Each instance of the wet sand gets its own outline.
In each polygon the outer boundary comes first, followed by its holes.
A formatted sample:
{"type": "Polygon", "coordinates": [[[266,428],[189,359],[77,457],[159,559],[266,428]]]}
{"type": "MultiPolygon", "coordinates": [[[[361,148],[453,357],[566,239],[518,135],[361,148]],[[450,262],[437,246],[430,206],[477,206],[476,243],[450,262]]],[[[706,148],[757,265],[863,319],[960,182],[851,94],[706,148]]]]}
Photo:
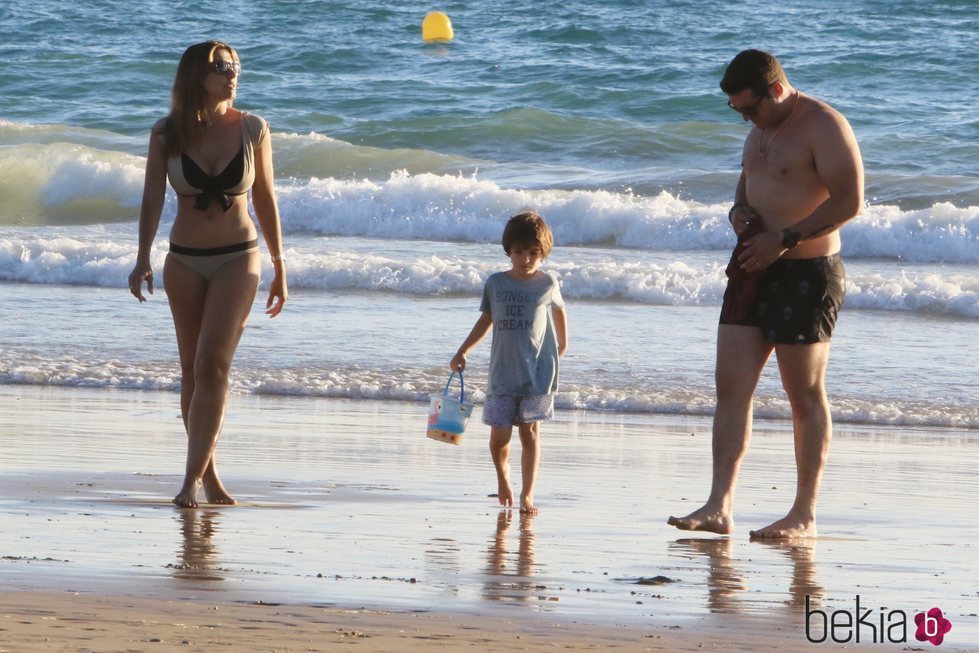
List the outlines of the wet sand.
{"type": "Polygon", "coordinates": [[[777,650],[854,648],[900,650],[864,626],[860,642],[833,643],[818,614],[854,611],[856,595],[874,623],[902,612],[909,622],[903,647],[933,648],[914,639],[913,614],[938,606],[954,626],[940,650],[975,650],[979,645],[979,530],[975,518],[979,434],[967,431],[838,427],[822,494],[819,541],[772,544],[749,542],[747,532],[780,517],[791,503],[794,484],[791,441],[785,422],[759,422],[739,487],[736,530],[731,537],[679,532],[664,523],[669,514],[686,514],[702,502],[709,484],[709,420],[699,418],[563,412],[544,427],[537,518],[527,518],[494,505],[495,479],[478,413],[458,448],[425,438],[425,404],[234,396],[218,452],[223,480],[242,505],[179,510],[169,503],[181,480],[184,445],[175,394],[0,385],[0,651],[58,651],[205,650],[221,643],[231,650],[554,650],[777,650]]]}

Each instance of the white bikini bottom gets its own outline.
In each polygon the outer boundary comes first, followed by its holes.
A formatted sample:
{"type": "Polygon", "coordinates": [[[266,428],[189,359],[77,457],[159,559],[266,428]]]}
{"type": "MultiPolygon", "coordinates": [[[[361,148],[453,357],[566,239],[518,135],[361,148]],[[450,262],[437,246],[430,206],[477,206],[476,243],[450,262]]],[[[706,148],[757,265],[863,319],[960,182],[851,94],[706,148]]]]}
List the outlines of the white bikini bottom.
{"type": "Polygon", "coordinates": [[[190,248],[171,243],[169,255],[209,282],[220,268],[229,262],[241,256],[258,250],[258,243],[257,238],[249,241],[216,248],[190,248]]]}

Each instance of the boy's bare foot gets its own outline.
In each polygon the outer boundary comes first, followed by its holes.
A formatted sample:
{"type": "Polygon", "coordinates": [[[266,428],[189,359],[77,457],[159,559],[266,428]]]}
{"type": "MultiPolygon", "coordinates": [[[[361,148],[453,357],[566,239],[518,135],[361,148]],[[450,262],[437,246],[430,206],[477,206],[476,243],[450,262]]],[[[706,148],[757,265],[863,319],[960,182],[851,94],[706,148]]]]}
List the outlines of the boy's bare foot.
{"type": "Polygon", "coordinates": [[[669,524],[681,530],[702,531],[712,532],[720,534],[729,534],[733,531],[734,523],[730,516],[720,511],[716,511],[705,506],[684,517],[678,518],[671,515],[668,520],[669,524]]]}
{"type": "Polygon", "coordinates": [[[748,532],[751,539],[809,539],[818,537],[814,518],[804,517],[797,517],[790,512],[787,516],[763,528],[748,532]]]}
{"type": "Polygon", "coordinates": [[[513,506],[513,492],[508,479],[509,478],[503,477],[499,478],[498,499],[501,506],[509,508],[513,506]]]}

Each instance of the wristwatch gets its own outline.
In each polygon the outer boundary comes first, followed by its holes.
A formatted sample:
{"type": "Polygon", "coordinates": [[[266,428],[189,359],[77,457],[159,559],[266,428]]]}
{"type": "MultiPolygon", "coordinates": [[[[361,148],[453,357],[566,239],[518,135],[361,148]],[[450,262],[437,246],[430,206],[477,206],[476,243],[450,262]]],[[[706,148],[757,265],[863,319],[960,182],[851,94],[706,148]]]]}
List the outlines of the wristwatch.
{"type": "Polygon", "coordinates": [[[787,249],[791,249],[796,247],[801,238],[801,234],[788,228],[784,228],[781,233],[781,245],[787,249]]]}

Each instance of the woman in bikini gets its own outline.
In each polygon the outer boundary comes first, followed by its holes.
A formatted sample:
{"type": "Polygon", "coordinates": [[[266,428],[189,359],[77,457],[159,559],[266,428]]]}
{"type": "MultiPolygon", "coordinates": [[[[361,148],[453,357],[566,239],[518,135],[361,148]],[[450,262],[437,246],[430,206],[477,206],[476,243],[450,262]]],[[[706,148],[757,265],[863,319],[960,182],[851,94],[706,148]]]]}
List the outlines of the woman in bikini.
{"type": "Polygon", "coordinates": [[[265,310],[272,318],[280,313],[288,296],[282,250],[280,220],[274,190],[271,141],[265,119],[233,108],[241,66],[236,52],[230,45],[215,40],[188,47],[180,60],[173,87],[171,113],[155,124],[151,132],[139,224],[138,260],[128,280],[131,293],[143,303],[142,284],[152,293],[154,280],[149,258],[163,209],[167,178],[177,195],[177,211],[170,233],[170,246],[162,274],[175,327],[181,367],[181,411],[188,439],[185,479],[173,502],[179,507],[196,508],[198,487],[203,487],[207,502],[228,505],[235,503],[217,475],[215,451],[227,404],[230,366],[259,286],[261,266],[256,227],[248,211],[248,192],[275,269],[265,310]]]}

